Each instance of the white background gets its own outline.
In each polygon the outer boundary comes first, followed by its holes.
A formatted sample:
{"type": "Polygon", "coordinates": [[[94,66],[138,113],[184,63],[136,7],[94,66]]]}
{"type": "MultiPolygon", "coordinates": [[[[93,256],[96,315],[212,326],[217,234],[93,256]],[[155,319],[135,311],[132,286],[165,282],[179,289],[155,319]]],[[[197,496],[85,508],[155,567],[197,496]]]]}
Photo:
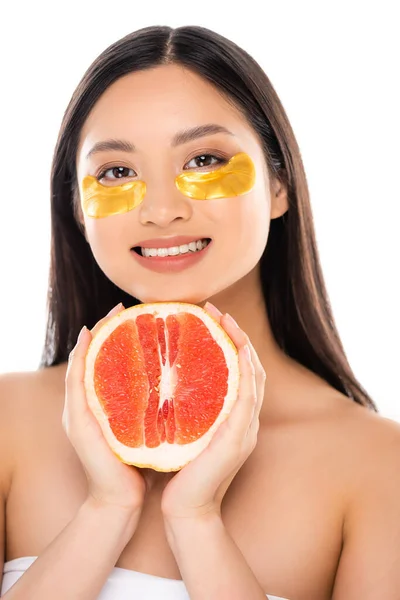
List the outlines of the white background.
{"type": "Polygon", "coordinates": [[[399,262],[399,168],[400,162],[399,23],[395,15],[397,2],[311,2],[304,1],[188,2],[119,1],[115,2],[15,2],[2,9],[2,31],[0,37],[1,83],[0,106],[1,121],[0,304],[0,372],[37,369],[45,333],[45,308],[49,255],[49,178],[51,158],[62,115],[74,89],[87,67],[105,47],[133,30],[150,25],[204,25],[228,37],[246,49],[265,69],[287,112],[300,147],[308,179],[321,258],[336,321],[353,371],[387,417],[400,421],[399,348],[400,329],[399,262]]]}

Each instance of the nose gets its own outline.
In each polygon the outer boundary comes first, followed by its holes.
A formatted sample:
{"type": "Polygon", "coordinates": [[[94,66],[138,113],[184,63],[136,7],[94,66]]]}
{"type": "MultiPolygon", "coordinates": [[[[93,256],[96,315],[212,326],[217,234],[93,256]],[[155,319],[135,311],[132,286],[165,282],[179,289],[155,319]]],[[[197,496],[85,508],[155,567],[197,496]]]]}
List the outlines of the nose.
{"type": "Polygon", "coordinates": [[[144,225],[153,224],[161,228],[167,228],[173,223],[179,221],[186,221],[190,219],[192,215],[192,207],[191,200],[182,194],[175,185],[174,177],[168,177],[169,181],[161,178],[157,181],[146,182],[146,194],[142,203],[138,208],[140,222],[144,225]]]}

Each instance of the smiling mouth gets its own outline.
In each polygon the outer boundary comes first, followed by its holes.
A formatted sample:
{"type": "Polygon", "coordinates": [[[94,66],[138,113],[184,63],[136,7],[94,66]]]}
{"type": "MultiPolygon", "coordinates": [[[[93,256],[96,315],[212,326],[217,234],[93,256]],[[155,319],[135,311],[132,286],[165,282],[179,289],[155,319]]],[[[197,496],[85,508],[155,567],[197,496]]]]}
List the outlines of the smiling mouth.
{"type": "Polygon", "coordinates": [[[192,254],[200,252],[206,248],[210,244],[211,240],[210,238],[202,238],[204,239],[195,240],[187,244],[176,246],[157,248],[145,248],[138,246],[131,249],[139,255],[147,258],[151,258],[155,257],[160,258],[167,258],[187,255],[188,254],[192,254]]]}

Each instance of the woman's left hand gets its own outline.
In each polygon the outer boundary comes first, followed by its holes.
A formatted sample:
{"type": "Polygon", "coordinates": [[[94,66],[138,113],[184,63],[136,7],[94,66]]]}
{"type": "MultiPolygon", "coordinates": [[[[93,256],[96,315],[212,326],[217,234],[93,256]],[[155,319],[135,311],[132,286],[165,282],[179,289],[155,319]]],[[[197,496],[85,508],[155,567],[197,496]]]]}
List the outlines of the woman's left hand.
{"type": "Polygon", "coordinates": [[[185,466],[169,480],[163,492],[161,506],[164,519],[197,518],[212,513],[220,515],[220,511],[222,500],[234,477],[256,446],[259,423],[259,415],[264,396],[265,372],[255,351],[248,337],[229,316],[224,315],[208,302],[205,307],[208,313],[221,324],[238,349],[240,376],[238,397],[228,417],[218,428],[209,444],[199,456],[185,466]]]}

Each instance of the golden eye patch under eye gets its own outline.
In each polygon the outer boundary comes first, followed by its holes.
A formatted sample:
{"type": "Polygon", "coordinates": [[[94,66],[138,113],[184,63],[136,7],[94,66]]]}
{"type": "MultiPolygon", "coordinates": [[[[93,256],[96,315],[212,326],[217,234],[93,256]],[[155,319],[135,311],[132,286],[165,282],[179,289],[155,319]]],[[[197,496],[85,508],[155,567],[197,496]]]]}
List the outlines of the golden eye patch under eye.
{"type": "Polygon", "coordinates": [[[202,200],[226,198],[243,195],[251,191],[255,182],[255,168],[252,159],[245,153],[238,153],[230,159],[228,163],[219,168],[212,171],[204,172],[189,171],[186,173],[181,173],[176,179],[176,187],[185,195],[194,199],[202,200]]]}
{"type": "Polygon", "coordinates": [[[118,186],[103,186],[95,177],[87,176],[82,179],[82,187],[81,200],[82,208],[87,216],[95,218],[101,218],[113,215],[126,213],[135,208],[143,201],[146,190],[146,184],[142,181],[130,181],[118,186]]]}

